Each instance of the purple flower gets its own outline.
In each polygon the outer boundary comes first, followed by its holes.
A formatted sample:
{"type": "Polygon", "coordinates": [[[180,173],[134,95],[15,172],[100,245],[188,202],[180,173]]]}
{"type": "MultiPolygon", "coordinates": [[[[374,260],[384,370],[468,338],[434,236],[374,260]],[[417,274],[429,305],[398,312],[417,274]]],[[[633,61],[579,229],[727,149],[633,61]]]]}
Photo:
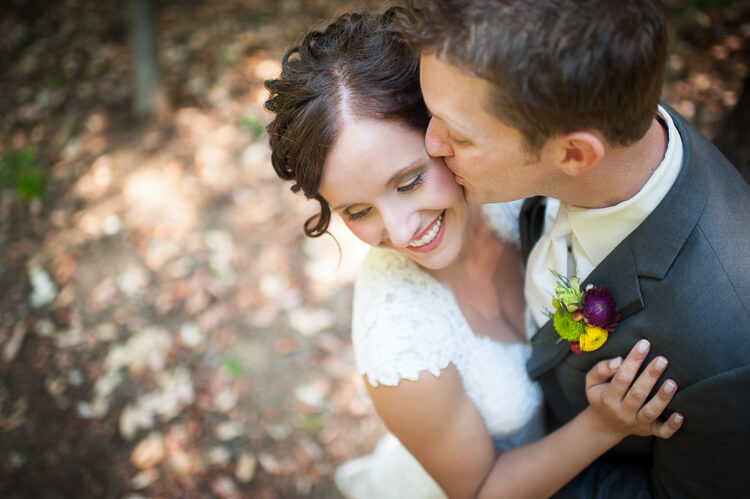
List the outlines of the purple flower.
{"type": "Polygon", "coordinates": [[[584,292],[584,305],[583,310],[584,318],[588,324],[604,329],[610,332],[614,330],[618,323],[620,316],[616,309],[615,301],[612,293],[604,285],[600,288],[592,287],[584,292]]]}

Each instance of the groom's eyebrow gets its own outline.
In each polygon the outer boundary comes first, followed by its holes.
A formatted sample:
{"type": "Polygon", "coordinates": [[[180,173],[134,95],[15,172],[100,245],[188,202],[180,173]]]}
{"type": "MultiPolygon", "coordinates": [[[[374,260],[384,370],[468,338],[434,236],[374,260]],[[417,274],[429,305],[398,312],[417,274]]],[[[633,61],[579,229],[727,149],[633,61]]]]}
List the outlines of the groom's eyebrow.
{"type": "Polygon", "coordinates": [[[428,108],[429,113],[430,111],[430,116],[443,122],[447,126],[455,130],[460,133],[466,133],[461,130],[465,128],[460,124],[434,113],[428,108]]]}
{"type": "Polygon", "coordinates": [[[451,120],[447,120],[444,118],[437,118],[439,119],[450,129],[451,129],[461,134],[466,134],[465,129],[467,128],[462,125],[461,124],[451,120]]]}

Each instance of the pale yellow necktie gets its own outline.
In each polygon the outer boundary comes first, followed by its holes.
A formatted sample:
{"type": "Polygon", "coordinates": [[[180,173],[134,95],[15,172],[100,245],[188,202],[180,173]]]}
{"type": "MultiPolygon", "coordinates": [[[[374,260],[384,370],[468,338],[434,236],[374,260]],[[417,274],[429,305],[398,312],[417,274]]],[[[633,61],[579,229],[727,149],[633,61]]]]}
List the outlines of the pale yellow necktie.
{"type": "MultiPolygon", "coordinates": [[[[551,230],[540,238],[533,248],[529,256],[525,278],[524,292],[529,313],[535,324],[536,329],[544,325],[549,319],[549,313],[553,310],[552,301],[557,283],[557,279],[549,269],[553,269],[563,275],[567,276],[569,271],[574,271],[569,251],[571,229],[565,207],[561,204],[558,210],[556,218],[551,230]]],[[[527,332],[529,336],[533,335],[534,331],[527,321],[527,332]]]]}

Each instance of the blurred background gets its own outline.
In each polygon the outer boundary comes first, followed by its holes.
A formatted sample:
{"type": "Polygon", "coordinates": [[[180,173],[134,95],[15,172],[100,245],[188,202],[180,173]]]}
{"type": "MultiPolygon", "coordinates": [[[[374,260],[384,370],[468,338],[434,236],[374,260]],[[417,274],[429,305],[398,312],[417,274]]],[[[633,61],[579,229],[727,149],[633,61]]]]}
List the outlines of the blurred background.
{"type": "MultiPolygon", "coordinates": [[[[387,3],[337,0],[130,0],[112,3],[77,0],[5,0],[0,8],[0,462],[0,498],[14,498],[339,497],[331,478],[337,464],[371,450],[384,428],[361,396],[349,336],[352,283],[365,249],[336,222],[332,230],[342,247],[341,256],[332,238],[305,239],[300,226],[317,209],[277,180],[271,167],[264,127],[270,119],[261,106],[266,98],[263,81],[278,74],[281,55],[305,31],[344,11],[383,8],[387,3]]],[[[672,43],[664,98],[706,134],[750,179],[750,2],[739,0],[668,1],[672,43]]]]}

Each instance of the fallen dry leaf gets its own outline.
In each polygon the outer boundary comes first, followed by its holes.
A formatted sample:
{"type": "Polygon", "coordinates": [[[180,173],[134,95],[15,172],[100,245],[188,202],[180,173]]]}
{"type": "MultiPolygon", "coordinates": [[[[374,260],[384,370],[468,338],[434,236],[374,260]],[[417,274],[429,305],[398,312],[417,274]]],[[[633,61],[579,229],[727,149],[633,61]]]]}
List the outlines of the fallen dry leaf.
{"type": "Polygon", "coordinates": [[[147,437],[139,442],[136,446],[131,455],[131,463],[138,468],[145,470],[159,464],[165,458],[165,451],[164,440],[161,434],[157,432],[153,432],[147,437]]]}
{"type": "Polygon", "coordinates": [[[254,477],[257,464],[257,460],[254,455],[244,452],[238,458],[235,468],[235,476],[240,483],[249,483],[254,477]]]}
{"type": "Polygon", "coordinates": [[[9,364],[13,362],[20,349],[28,329],[22,320],[14,326],[10,339],[5,344],[3,348],[2,356],[4,363],[9,364]]]}

